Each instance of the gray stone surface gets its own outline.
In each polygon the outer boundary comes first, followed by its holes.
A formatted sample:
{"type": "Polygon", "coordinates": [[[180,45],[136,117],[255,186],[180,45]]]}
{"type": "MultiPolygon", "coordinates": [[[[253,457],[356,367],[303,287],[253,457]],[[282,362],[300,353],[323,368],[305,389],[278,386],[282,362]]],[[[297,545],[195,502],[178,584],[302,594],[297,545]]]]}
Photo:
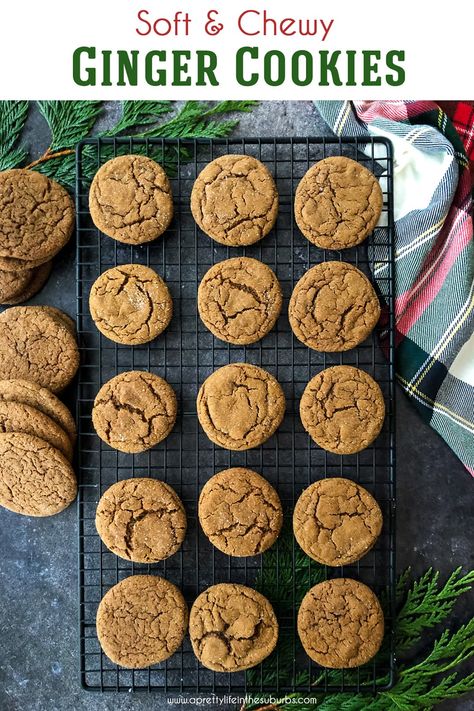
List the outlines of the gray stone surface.
{"type": "MultiPolygon", "coordinates": [[[[58,516],[42,520],[29,519],[0,511],[2,550],[0,565],[0,711],[82,711],[144,709],[165,709],[168,705],[163,696],[98,695],[82,691],[79,684],[77,573],[77,514],[73,506],[58,516]]],[[[432,565],[446,575],[458,564],[468,570],[474,566],[472,537],[474,482],[441,439],[423,423],[402,393],[397,392],[398,475],[397,556],[399,570],[411,565],[416,574],[432,565]]],[[[298,136],[331,134],[310,102],[263,102],[249,115],[243,116],[237,132],[241,135],[267,135],[298,136]]],[[[72,244],[60,257],[47,287],[34,302],[54,304],[74,315],[73,251],[72,244]]],[[[34,156],[41,154],[47,144],[48,134],[40,115],[34,110],[28,123],[28,140],[34,156]]],[[[464,621],[473,608],[473,594],[465,596],[456,609],[455,622],[464,621]]],[[[473,697],[438,706],[446,711],[474,709],[474,701],[473,697]]],[[[118,107],[111,104],[104,119],[106,125],[118,107]]],[[[235,705],[222,705],[221,709],[236,709],[235,705]]]]}

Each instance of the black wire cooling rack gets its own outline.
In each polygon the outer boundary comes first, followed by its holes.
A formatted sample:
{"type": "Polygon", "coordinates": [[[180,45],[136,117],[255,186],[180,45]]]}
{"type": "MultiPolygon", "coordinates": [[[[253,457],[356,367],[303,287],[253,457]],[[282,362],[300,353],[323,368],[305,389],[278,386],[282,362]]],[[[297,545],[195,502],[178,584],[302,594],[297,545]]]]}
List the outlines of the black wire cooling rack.
{"type": "MultiPolygon", "coordinates": [[[[395,491],[394,394],[394,336],[393,171],[390,142],[380,139],[326,139],[322,138],[189,140],[104,138],[83,141],[77,148],[77,300],[81,363],[78,386],[79,544],[80,646],[81,682],[86,689],[104,691],[159,691],[169,693],[270,694],[296,691],[374,691],[390,687],[394,679],[393,635],[395,574],[394,521],[395,491]],[[386,654],[378,657],[361,672],[335,674],[323,670],[297,651],[295,640],[296,604],[280,620],[280,643],[271,661],[277,674],[266,674],[265,663],[250,673],[217,674],[202,667],[194,657],[189,640],[166,662],[145,670],[126,670],[113,665],[102,652],[96,636],[95,619],[98,603],[110,587],[129,574],[148,572],[159,574],[178,585],[189,604],[208,586],[222,581],[253,585],[267,557],[231,558],[217,551],[204,536],[197,521],[197,501],[201,487],[214,473],[230,466],[247,466],[259,472],[277,488],[289,520],[296,499],[308,484],[325,476],[342,475],[357,481],[375,494],[384,515],[384,530],[375,547],[359,563],[339,569],[326,569],[327,577],[349,576],[365,582],[386,601],[386,654]],[[307,348],[293,337],[287,318],[287,304],[294,284],[310,266],[327,259],[350,261],[368,274],[376,273],[387,308],[383,321],[384,355],[375,334],[356,349],[342,354],[323,354],[307,348]],[[297,229],[293,215],[294,190],[309,166],[328,155],[345,155],[356,159],[381,177],[384,200],[382,221],[366,244],[340,253],[316,249],[297,229]],[[243,249],[222,247],[198,230],[190,213],[189,198],[195,177],[209,161],[225,153],[248,153],[263,161],[275,176],[280,198],[280,209],[275,229],[259,243],[243,249]],[[188,532],[181,550],[166,561],[152,566],[133,564],[119,558],[104,548],[95,530],[94,517],[99,496],[116,480],[143,475],[163,479],[173,486],[184,502],[188,518],[188,532]],[[88,191],[94,172],[112,156],[143,152],[162,163],[171,177],[176,217],[164,236],[146,246],[130,247],[102,235],[92,224],[88,210],[88,191]],[[258,449],[232,453],[213,445],[199,427],[194,400],[201,382],[217,367],[240,360],[260,365],[275,375],[285,391],[288,412],[276,435],[258,449]],[[303,430],[298,413],[299,399],[306,384],[319,370],[334,364],[352,364],[369,372],[379,383],[385,395],[387,415],[383,430],[374,445],[356,455],[340,456],[320,450],[303,430]],[[274,330],[258,343],[243,347],[226,344],[214,338],[198,318],[196,299],[198,283],[213,263],[241,254],[261,259],[276,272],[284,293],[284,308],[274,330]],[[92,402],[101,385],[113,375],[131,369],[147,369],[165,378],[175,388],[180,406],[177,424],[168,438],[153,449],[138,455],[127,455],[111,449],[95,435],[91,421],[92,402]],[[88,309],[89,288],[103,270],[131,261],[151,266],[166,280],[174,301],[174,316],[167,331],[148,345],[136,347],[120,346],[109,341],[96,330],[88,309]],[[293,678],[282,679],[278,671],[289,652],[292,656],[293,678]]],[[[273,576],[276,586],[289,570],[281,570],[277,553],[273,576]]]]}

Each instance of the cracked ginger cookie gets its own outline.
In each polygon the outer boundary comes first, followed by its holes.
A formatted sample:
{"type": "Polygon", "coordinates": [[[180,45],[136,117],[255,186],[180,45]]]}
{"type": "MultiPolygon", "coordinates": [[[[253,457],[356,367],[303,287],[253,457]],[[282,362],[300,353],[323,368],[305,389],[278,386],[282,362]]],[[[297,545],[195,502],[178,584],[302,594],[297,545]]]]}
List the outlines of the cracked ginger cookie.
{"type": "Polygon", "coordinates": [[[132,575],[122,580],[111,588],[103,597],[98,607],[96,621],[97,635],[103,651],[112,662],[128,669],[141,669],[161,662],[172,656],[180,646],[186,632],[188,616],[187,607],[181,592],[175,585],[162,577],[150,575],[132,575]]]}
{"type": "Polygon", "coordinates": [[[126,371],[116,376],[104,384],[96,396],[92,411],[92,419],[94,427],[99,437],[110,446],[126,453],[139,453],[151,448],[167,437],[175,423],[177,412],[177,398],[171,386],[161,377],[145,371],[126,371]]]}
{"type": "Polygon", "coordinates": [[[275,223],[278,211],[278,194],[274,180],[269,170],[262,162],[251,156],[245,155],[225,155],[217,158],[210,163],[201,171],[194,184],[191,195],[191,211],[196,222],[203,232],[216,241],[227,246],[244,246],[253,244],[267,235],[275,223]]]}
{"type": "Polygon", "coordinates": [[[297,624],[298,635],[307,654],[314,661],[324,667],[336,669],[351,668],[364,664],[374,657],[381,645],[384,633],[384,618],[381,606],[375,594],[365,585],[355,580],[347,578],[337,578],[320,583],[311,588],[305,596],[298,611],[297,624]]]}
{"type": "Polygon", "coordinates": [[[190,612],[189,629],[192,646],[196,656],[205,667],[218,672],[234,672],[246,670],[260,663],[272,652],[276,645],[278,637],[278,622],[272,607],[268,600],[256,590],[239,584],[221,583],[210,587],[200,594],[193,604],[190,612]]]}
{"type": "Polygon", "coordinates": [[[380,217],[383,204],[383,195],[378,180],[370,171],[359,163],[347,157],[328,157],[314,164],[303,177],[296,190],[294,207],[296,221],[300,230],[307,239],[318,247],[334,250],[339,250],[358,245],[372,232],[380,217]]]}
{"type": "Polygon", "coordinates": [[[283,520],[282,507],[278,494],[266,479],[248,468],[235,467],[217,473],[204,485],[199,498],[198,514],[202,529],[212,544],[224,553],[234,556],[254,556],[266,551],[276,540],[280,532],[283,520]]]}
{"type": "Polygon", "coordinates": [[[186,534],[186,515],[182,502],[172,487],[162,481],[143,477],[139,477],[119,481],[108,488],[101,497],[96,512],[96,527],[101,539],[108,549],[120,557],[138,563],[154,563],[170,557],[180,548],[186,534]]]}
{"type": "Polygon", "coordinates": [[[197,401],[197,411],[199,422],[210,440],[221,447],[233,450],[245,450],[259,446],[273,435],[283,420],[285,409],[285,398],[281,386],[272,375],[260,367],[246,363],[234,363],[222,367],[212,373],[204,382],[199,391],[197,401]]]}
{"type": "Polygon", "coordinates": [[[282,300],[282,291],[277,278],[272,270],[265,264],[255,259],[247,257],[237,257],[217,263],[209,269],[201,281],[198,291],[198,308],[201,319],[214,336],[226,342],[241,345],[253,343],[264,337],[274,326],[281,310],[282,300]]]}
{"type": "Polygon", "coordinates": [[[170,182],[163,168],[150,158],[140,155],[127,155],[113,158],[100,167],[92,182],[89,195],[89,209],[94,224],[105,234],[120,242],[135,245],[150,242],[163,234],[170,224],[173,216],[173,200],[170,182]]]}
{"type": "Polygon", "coordinates": [[[340,566],[349,564],[358,560],[370,550],[379,536],[382,528],[382,514],[378,503],[366,489],[350,480],[338,477],[330,477],[315,482],[303,491],[295,505],[293,517],[293,529],[296,540],[305,553],[319,563],[330,566],[340,566]]]}

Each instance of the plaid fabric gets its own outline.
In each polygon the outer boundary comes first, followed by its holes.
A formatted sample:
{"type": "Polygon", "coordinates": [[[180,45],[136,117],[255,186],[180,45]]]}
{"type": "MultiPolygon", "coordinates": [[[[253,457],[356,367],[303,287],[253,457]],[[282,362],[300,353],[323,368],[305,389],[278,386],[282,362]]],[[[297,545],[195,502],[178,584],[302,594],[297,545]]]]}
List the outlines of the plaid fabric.
{"type": "MultiPolygon", "coordinates": [[[[396,267],[395,271],[396,295],[395,303],[397,368],[398,381],[421,415],[445,440],[474,476],[474,250],[472,208],[472,183],[470,171],[474,165],[474,102],[452,102],[446,108],[451,118],[436,103],[429,101],[350,102],[320,101],[315,104],[336,135],[354,135],[359,137],[381,135],[391,139],[394,149],[394,192],[396,267]]],[[[374,267],[374,280],[380,275],[380,268],[374,267]]],[[[373,244],[376,265],[378,246],[373,244]]]]}

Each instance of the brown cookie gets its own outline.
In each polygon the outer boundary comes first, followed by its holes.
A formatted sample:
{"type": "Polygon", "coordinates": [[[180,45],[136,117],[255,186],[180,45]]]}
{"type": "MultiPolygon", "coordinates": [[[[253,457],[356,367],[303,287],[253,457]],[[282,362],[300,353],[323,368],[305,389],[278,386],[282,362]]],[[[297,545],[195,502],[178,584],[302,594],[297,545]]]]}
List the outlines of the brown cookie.
{"type": "Polygon", "coordinates": [[[251,344],[263,338],[273,327],[280,313],[282,302],[282,292],[277,278],[272,270],[260,261],[246,257],[236,257],[216,264],[206,273],[198,288],[198,307],[200,316],[205,325],[218,339],[235,344],[251,344]]]}
{"type": "Polygon", "coordinates": [[[128,264],[109,269],[100,275],[91,288],[89,300],[91,315],[97,327],[102,334],[114,342],[130,345],[144,344],[152,340],[164,331],[171,319],[173,311],[173,302],[167,286],[158,274],[148,267],[137,264],[128,264]]]}
{"type": "MultiPolygon", "coordinates": [[[[31,273],[32,275],[25,287],[17,294],[6,299],[2,303],[6,305],[17,305],[29,300],[41,290],[48,280],[52,270],[52,261],[49,261],[32,270],[25,270],[25,272],[18,272],[18,274],[27,273],[31,273]]],[[[14,274],[16,272],[10,272],[10,274],[14,274]]],[[[5,274],[9,272],[2,272],[5,274]]]]}
{"type": "Polygon", "coordinates": [[[328,368],[319,373],[307,384],[300,402],[300,414],[303,426],[317,444],[325,450],[339,454],[351,454],[361,451],[370,445],[380,433],[385,418],[385,408],[384,399],[379,385],[365,372],[355,367],[342,365],[328,368]]]}
{"type": "Polygon", "coordinates": [[[366,663],[375,656],[381,645],[384,633],[384,616],[379,602],[375,594],[365,585],[355,580],[347,578],[337,578],[320,583],[311,588],[305,596],[298,611],[297,626],[299,637],[308,656],[323,667],[338,669],[356,667],[366,663]]]}
{"type": "Polygon", "coordinates": [[[157,375],[142,371],[127,371],[116,376],[103,385],[95,398],[92,414],[93,425],[100,438],[110,446],[123,452],[130,453],[143,452],[165,439],[171,431],[175,423],[177,412],[177,402],[175,393],[169,384],[157,375]]]}
{"type": "Polygon", "coordinates": [[[299,228],[305,237],[316,246],[328,249],[338,250],[358,245],[372,232],[380,217],[383,204],[383,195],[379,184],[375,176],[358,162],[345,157],[330,157],[318,162],[309,169],[300,182],[295,193],[295,218],[299,228]]]}
{"type": "Polygon", "coordinates": [[[99,501],[96,513],[96,528],[104,544],[114,553],[122,558],[139,563],[154,563],[167,558],[175,553],[180,547],[186,534],[186,515],[182,502],[172,487],[161,481],[149,478],[133,478],[120,481],[108,488],[99,501]]]}
{"type": "Polygon", "coordinates": [[[10,271],[0,270],[0,304],[6,304],[11,299],[13,299],[22,293],[27,288],[33,277],[35,270],[33,269],[26,269],[18,271],[10,271]]]}
{"type": "Polygon", "coordinates": [[[160,663],[174,654],[181,644],[186,633],[188,616],[187,607],[180,590],[172,583],[161,577],[149,575],[133,575],[120,581],[107,592],[99,604],[96,621],[98,639],[104,652],[112,662],[126,668],[139,669],[160,663]]]}
{"type": "Polygon", "coordinates": [[[302,492],[295,506],[293,518],[293,529],[296,540],[306,554],[321,564],[332,566],[346,565],[357,561],[371,549],[380,534],[382,527],[382,513],[376,501],[366,489],[345,478],[333,477],[317,481],[302,492]]]}
{"type": "Polygon", "coordinates": [[[380,317],[380,306],[378,298],[370,282],[362,272],[352,265],[342,262],[323,262],[309,269],[298,282],[293,291],[289,305],[289,318],[291,327],[297,339],[312,349],[324,352],[336,352],[345,351],[353,348],[365,340],[375,327],[380,317]]]}
{"type": "Polygon", "coordinates": [[[0,172],[0,257],[26,262],[30,269],[33,264],[47,262],[67,243],[73,231],[75,214],[73,202],[66,190],[57,183],[38,172],[26,169],[16,169],[0,172]]]}
{"type": "Polygon", "coordinates": [[[250,469],[236,467],[219,472],[206,483],[200,494],[198,514],[203,531],[213,545],[226,554],[234,556],[254,556],[267,550],[276,540],[280,532],[283,519],[282,507],[278,494],[266,479],[250,469]]]}
{"type": "Polygon", "coordinates": [[[45,414],[31,406],[16,402],[0,401],[0,432],[17,432],[37,436],[57,449],[70,461],[72,460],[73,449],[70,439],[64,430],[55,422],[45,414]]]}
{"type": "Polygon", "coordinates": [[[285,409],[285,398],[281,386],[271,374],[257,366],[245,363],[235,363],[220,368],[209,376],[202,385],[199,391],[197,401],[197,413],[201,426],[211,441],[222,447],[233,450],[244,450],[259,446],[273,435],[283,420],[285,409]]]}
{"type": "Polygon", "coordinates": [[[79,365],[79,353],[76,339],[59,318],[54,317],[42,307],[32,306],[16,306],[8,309],[0,315],[0,379],[20,378],[33,381],[55,392],[62,390],[71,382],[79,365]]]}
{"type": "Polygon", "coordinates": [[[253,244],[267,235],[275,223],[278,210],[278,194],[272,175],[263,163],[251,156],[241,155],[225,155],[215,159],[202,170],[194,184],[191,195],[191,210],[194,218],[200,228],[215,241],[230,246],[241,246],[253,244]]]}
{"type": "Polygon", "coordinates": [[[23,403],[38,410],[46,415],[59,425],[68,435],[72,445],[74,445],[76,440],[76,429],[75,422],[68,408],[52,393],[47,389],[40,386],[36,383],[28,380],[14,379],[8,380],[0,380],[0,401],[23,403]]]}
{"type": "Polygon", "coordinates": [[[61,324],[66,327],[71,334],[76,338],[76,325],[74,319],[66,313],[59,308],[48,305],[46,305],[35,307],[47,313],[52,317],[60,321],[61,324]]]}
{"type": "Polygon", "coordinates": [[[254,589],[239,584],[223,583],[210,587],[198,596],[190,610],[189,629],[192,646],[196,656],[205,667],[218,672],[236,672],[251,668],[264,660],[275,648],[278,637],[278,622],[272,607],[267,599],[254,589]]]}
{"type": "Polygon", "coordinates": [[[89,209],[94,224],[105,234],[120,242],[136,245],[152,241],[164,233],[171,222],[173,215],[173,200],[170,182],[163,168],[150,158],[139,155],[127,155],[111,159],[100,168],[92,181],[89,197],[89,209]]]}
{"type": "Polygon", "coordinates": [[[38,437],[21,433],[1,433],[0,438],[0,505],[14,512],[30,516],[48,516],[58,513],[67,507],[75,498],[77,491],[77,481],[71,465],[59,451],[38,437]]]}

